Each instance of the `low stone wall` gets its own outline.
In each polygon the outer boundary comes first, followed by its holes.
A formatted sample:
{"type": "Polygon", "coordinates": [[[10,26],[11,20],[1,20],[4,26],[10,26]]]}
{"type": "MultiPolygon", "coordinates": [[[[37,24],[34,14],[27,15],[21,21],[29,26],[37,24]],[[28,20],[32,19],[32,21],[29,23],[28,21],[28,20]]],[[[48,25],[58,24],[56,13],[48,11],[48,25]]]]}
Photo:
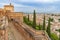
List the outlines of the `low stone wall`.
{"type": "Polygon", "coordinates": [[[14,22],[15,27],[19,32],[25,39],[26,40],[34,40],[31,34],[26,30],[21,26],[23,25],[18,24],[20,23],[14,22]]]}
{"type": "Polygon", "coordinates": [[[45,31],[41,30],[36,30],[31,27],[30,27],[27,25],[21,22],[19,22],[17,21],[18,24],[22,26],[19,26],[23,28],[25,32],[24,33],[26,37],[28,36],[27,40],[28,39],[35,40],[51,40],[45,31]],[[27,35],[26,36],[26,34],[27,34],[27,35]]]}

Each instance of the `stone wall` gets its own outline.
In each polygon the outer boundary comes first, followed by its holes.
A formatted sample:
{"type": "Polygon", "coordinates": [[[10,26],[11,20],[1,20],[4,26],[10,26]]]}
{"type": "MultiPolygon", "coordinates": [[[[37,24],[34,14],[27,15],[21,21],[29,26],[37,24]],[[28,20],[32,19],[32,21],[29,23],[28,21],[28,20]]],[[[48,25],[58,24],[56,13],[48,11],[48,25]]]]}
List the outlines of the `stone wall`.
{"type": "Polygon", "coordinates": [[[11,13],[7,13],[7,14],[10,20],[11,19],[19,19],[17,20],[23,21],[23,12],[9,12],[11,13]]]}

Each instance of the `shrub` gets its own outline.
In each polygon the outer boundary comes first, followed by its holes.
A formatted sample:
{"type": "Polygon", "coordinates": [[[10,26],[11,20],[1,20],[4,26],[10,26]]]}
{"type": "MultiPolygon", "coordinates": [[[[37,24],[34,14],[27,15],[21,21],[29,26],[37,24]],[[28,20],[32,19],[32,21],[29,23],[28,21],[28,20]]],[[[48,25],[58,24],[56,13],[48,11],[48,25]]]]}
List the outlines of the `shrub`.
{"type": "Polygon", "coordinates": [[[56,34],[52,33],[51,34],[51,39],[54,40],[59,40],[58,36],[56,34]]]}

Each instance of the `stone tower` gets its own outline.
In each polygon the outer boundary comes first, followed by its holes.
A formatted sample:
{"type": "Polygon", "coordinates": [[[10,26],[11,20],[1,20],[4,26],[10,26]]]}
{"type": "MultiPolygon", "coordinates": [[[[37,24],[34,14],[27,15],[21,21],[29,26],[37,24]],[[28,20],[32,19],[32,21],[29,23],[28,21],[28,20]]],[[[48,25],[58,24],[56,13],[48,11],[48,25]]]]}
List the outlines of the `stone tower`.
{"type": "Polygon", "coordinates": [[[6,11],[10,12],[14,12],[14,7],[10,2],[10,5],[5,5],[4,8],[5,13],[6,11]]]}

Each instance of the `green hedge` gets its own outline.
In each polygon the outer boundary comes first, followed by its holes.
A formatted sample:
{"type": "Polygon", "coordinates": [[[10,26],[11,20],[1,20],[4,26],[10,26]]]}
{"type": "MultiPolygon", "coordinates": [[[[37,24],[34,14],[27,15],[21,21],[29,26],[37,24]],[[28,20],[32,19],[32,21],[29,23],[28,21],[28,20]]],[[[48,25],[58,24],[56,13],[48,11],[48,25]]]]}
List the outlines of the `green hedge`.
{"type": "Polygon", "coordinates": [[[28,17],[27,19],[24,15],[23,19],[24,23],[26,23],[28,25],[32,26],[32,21],[28,21],[28,17]]]}
{"type": "MultiPolygon", "coordinates": [[[[28,20],[30,21],[27,20],[29,19],[25,16],[23,17],[24,23],[25,23],[30,26],[34,28],[35,29],[33,26],[33,21],[28,20]]],[[[36,30],[41,30],[42,29],[42,25],[36,25],[36,30]]]]}
{"type": "Polygon", "coordinates": [[[54,40],[59,40],[58,36],[56,34],[52,33],[51,34],[51,39],[54,40]]]}

